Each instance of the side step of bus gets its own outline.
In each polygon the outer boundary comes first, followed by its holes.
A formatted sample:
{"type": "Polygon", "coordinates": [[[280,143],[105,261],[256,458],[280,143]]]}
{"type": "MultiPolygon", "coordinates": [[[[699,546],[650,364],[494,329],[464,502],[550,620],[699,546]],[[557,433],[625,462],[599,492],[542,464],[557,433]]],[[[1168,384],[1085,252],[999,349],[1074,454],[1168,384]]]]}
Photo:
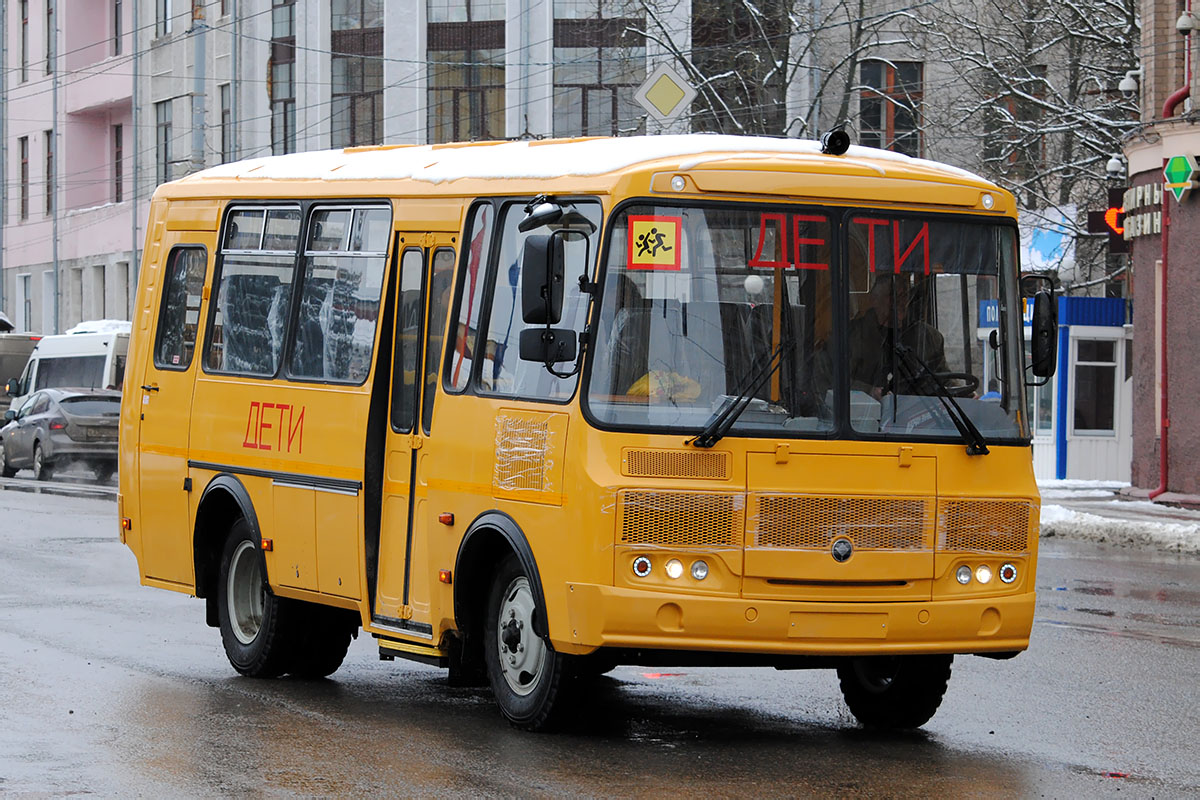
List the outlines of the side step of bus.
{"type": "Polygon", "coordinates": [[[444,668],[449,667],[449,652],[432,645],[415,643],[391,639],[375,634],[379,644],[379,659],[390,661],[398,657],[444,668]]]}

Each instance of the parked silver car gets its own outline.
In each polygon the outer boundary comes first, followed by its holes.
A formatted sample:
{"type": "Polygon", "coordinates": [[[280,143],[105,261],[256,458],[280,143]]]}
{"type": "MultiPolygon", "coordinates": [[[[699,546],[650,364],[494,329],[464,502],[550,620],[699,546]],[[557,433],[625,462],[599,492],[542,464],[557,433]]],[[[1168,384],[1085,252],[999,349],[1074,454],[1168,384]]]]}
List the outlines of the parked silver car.
{"type": "Polygon", "coordinates": [[[119,414],[121,392],[113,390],[71,389],[45,389],[32,394],[18,409],[5,412],[5,425],[0,430],[0,474],[10,478],[21,468],[32,469],[37,480],[48,480],[57,468],[73,462],[83,463],[91,468],[100,481],[108,481],[116,470],[119,414]]]}

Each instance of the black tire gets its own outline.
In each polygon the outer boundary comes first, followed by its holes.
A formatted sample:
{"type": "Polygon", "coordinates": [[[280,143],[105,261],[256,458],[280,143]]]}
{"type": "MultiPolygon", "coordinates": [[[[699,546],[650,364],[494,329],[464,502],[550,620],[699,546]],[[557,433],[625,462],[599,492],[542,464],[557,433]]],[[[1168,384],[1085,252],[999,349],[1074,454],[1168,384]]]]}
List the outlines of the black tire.
{"type": "Polygon", "coordinates": [[[17,468],[10,467],[8,463],[6,451],[3,442],[0,440],[0,477],[9,478],[14,477],[18,471],[17,468]]]}
{"type": "Polygon", "coordinates": [[[569,657],[557,653],[551,645],[533,632],[533,619],[545,611],[536,607],[528,579],[515,556],[509,556],[500,564],[489,593],[484,622],[484,655],[489,683],[502,713],[514,727],[532,731],[548,729],[561,719],[571,688],[569,657]]]}
{"type": "Polygon", "coordinates": [[[40,442],[35,442],[34,447],[32,469],[36,480],[43,481],[50,480],[53,476],[54,470],[52,465],[46,461],[42,447],[40,442]]]}
{"type": "Polygon", "coordinates": [[[287,672],[292,660],[299,622],[296,607],[292,601],[276,597],[269,589],[262,555],[247,523],[239,518],[230,529],[222,554],[218,579],[218,618],[223,644],[231,665],[240,673],[249,677],[268,678],[277,677],[287,672]]]}
{"type": "Polygon", "coordinates": [[[852,658],[837,669],[844,700],[858,721],[868,727],[886,729],[912,729],[920,727],[931,719],[940,705],[949,681],[953,655],[920,655],[893,657],[883,656],[852,658]]]}
{"type": "Polygon", "coordinates": [[[340,667],[347,653],[351,641],[358,628],[350,624],[348,614],[337,609],[310,603],[297,603],[302,619],[302,625],[293,643],[294,649],[287,672],[297,678],[316,679],[328,677],[340,667]]]}

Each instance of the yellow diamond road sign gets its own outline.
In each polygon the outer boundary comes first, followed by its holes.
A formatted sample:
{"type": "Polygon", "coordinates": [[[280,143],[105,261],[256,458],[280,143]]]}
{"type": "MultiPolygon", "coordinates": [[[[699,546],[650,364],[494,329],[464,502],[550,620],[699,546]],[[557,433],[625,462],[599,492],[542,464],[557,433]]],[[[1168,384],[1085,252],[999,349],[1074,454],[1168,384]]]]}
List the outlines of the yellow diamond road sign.
{"type": "Polygon", "coordinates": [[[635,100],[660,122],[670,122],[685,112],[697,94],[696,90],[674,69],[666,64],[662,64],[653,72],[635,93],[635,100]]]}

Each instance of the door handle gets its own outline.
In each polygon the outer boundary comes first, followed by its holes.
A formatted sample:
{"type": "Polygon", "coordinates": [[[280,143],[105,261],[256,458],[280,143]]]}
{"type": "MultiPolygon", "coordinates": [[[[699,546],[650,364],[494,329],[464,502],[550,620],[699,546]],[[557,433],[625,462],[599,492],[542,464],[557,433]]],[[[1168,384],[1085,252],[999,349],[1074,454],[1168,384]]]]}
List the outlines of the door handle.
{"type": "Polygon", "coordinates": [[[146,384],[141,386],[142,389],[147,392],[154,391],[156,392],[159,391],[159,387],[154,384],[146,384]]]}

